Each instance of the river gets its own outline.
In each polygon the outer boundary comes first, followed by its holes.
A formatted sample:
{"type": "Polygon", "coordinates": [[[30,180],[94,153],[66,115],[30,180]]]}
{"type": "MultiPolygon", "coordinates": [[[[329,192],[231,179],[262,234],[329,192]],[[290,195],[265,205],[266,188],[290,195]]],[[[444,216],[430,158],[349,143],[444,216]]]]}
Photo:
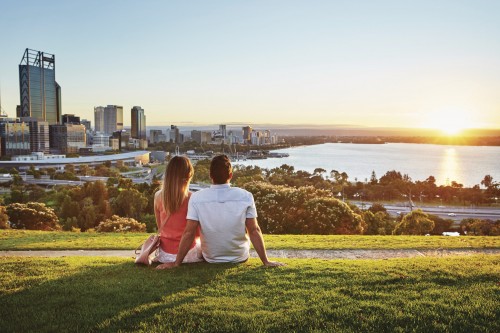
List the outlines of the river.
{"type": "Polygon", "coordinates": [[[251,165],[256,165],[263,168],[274,168],[286,164],[293,166],[297,170],[312,172],[316,168],[322,168],[328,171],[335,170],[349,174],[349,181],[364,181],[370,178],[372,172],[374,170],[378,179],[388,171],[395,170],[408,175],[415,181],[427,179],[431,175],[435,177],[437,185],[445,185],[455,181],[469,187],[480,183],[485,175],[491,175],[495,181],[500,181],[500,147],[482,146],[452,146],[425,144],[392,143],[384,144],[359,144],[328,143],[316,145],[296,147],[278,150],[274,152],[289,153],[289,157],[260,160],[251,160],[235,162],[236,164],[251,165]]]}

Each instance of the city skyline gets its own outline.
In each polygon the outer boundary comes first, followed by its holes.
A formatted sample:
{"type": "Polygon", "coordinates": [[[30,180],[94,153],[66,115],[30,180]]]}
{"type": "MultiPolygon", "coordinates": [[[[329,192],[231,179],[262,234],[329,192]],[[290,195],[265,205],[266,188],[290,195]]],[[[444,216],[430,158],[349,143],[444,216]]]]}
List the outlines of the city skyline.
{"type": "MultiPolygon", "coordinates": [[[[463,128],[500,128],[500,25],[495,15],[500,9],[500,3],[492,1],[451,1],[407,3],[396,1],[350,3],[338,1],[324,2],[277,1],[272,3],[258,1],[247,3],[238,1],[210,3],[160,2],[135,3],[130,1],[88,2],[41,4],[29,1],[22,4],[10,3],[2,7],[0,30],[12,32],[5,36],[0,59],[0,82],[3,109],[13,118],[19,101],[18,65],[25,48],[32,48],[56,55],[58,65],[56,81],[62,86],[62,113],[74,114],[86,119],[93,119],[94,106],[113,104],[128,110],[139,104],[148,112],[148,126],[167,126],[171,124],[207,125],[220,123],[302,125],[347,125],[369,127],[396,127],[437,128],[453,135],[463,128]],[[144,19],[141,25],[128,24],[134,17],[144,19]],[[41,10],[55,19],[46,22],[41,10]],[[34,26],[41,30],[36,34],[31,33],[34,26]],[[99,19],[107,24],[94,25],[99,19]]],[[[124,126],[131,127],[130,117],[124,115],[124,126]]]]}

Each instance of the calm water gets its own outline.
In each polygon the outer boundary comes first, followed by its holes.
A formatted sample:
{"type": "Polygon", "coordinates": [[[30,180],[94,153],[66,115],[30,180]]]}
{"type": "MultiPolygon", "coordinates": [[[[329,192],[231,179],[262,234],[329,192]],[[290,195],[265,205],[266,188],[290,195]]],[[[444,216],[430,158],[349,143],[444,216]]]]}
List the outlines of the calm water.
{"type": "Polygon", "coordinates": [[[265,168],[272,168],[287,164],[295,167],[295,170],[304,170],[310,172],[319,167],[325,169],[329,173],[332,169],[349,174],[349,181],[369,179],[373,169],[378,179],[388,171],[396,170],[409,175],[413,181],[424,180],[431,175],[435,177],[438,185],[444,185],[454,180],[467,186],[472,186],[480,183],[484,176],[488,174],[492,176],[494,180],[500,181],[500,147],[452,146],[395,143],[383,144],[350,144],[329,143],[318,145],[289,148],[275,151],[291,154],[286,158],[272,158],[264,160],[252,160],[236,162],[245,165],[255,165],[265,168]]]}

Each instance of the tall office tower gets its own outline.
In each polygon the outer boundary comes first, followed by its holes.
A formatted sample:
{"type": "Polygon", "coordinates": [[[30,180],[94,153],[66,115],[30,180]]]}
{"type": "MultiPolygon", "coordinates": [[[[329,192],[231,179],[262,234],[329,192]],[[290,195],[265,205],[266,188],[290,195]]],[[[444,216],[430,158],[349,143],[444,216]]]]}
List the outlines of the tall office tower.
{"type": "Polygon", "coordinates": [[[50,147],[63,153],[78,153],[80,148],[84,148],[86,145],[86,133],[84,125],[70,124],[59,124],[57,125],[50,125],[50,147]]]}
{"type": "Polygon", "coordinates": [[[223,138],[226,138],[227,136],[226,125],[219,125],[219,131],[223,138]]]}
{"type": "Polygon", "coordinates": [[[50,124],[56,124],[60,123],[61,111],[61,88],[55,80],[55,55],[29,49],[26,49],[19,67],[20,99],[20,106],[17,117],[29,117],[34,118],[40,121],[46,121],[50,124]]]}
{"type": "Polygon", "coordinates": [[[41,121],[31,117],[23,117],[19,119],[24,122],[29,126],[30,140],[30,146],[31,152],[37,152],[50,153],[49,128],[49,123],[45,121],[41,121]]]}
{"type": "Polygon", "coordinates": [[[101,106],[97,106],[99,107],[94,107],[94,114],[95,132],[105,133],[104,132],[104,110],[105,108],[101,106]]]}
{"type": "Polygon", "coordinates": [[[246,143],[251,143],[252,133],[252,128],[249,126],[247,126],[242,128],[243,132],[243,142],[246,143]]]}
{"type": "Polygon", "coordinates": [[[22,121],[18,118],[12,118],[0,117],[0,156],[23,155],[30,153],[30,133],[28,124],[22,121]]]}
{"type": "Polygon", "coordinates": [[[73,114],[66,114],[62,115],[62,124],[74,124],[78,125],[81,124],[80,119],[80,117],[76,116],[73,114]]]}
{"type": "Polygon", "coordinates": [[[171,125],[170,130],[170,141],[174,143],[182,143],[181,139],[181,135],[178,127],[174,125],[171,125]]]}
{"type": "Polygon", "coordinates": [[[131,110],[131,137],[133,138],[142,139],[146,139],[146,118],[144,113],[144,109],[143,109],[139,106],[134,106],[131,110]]]}
{"type": "Polygon", "coordinates": [[[115,105],[109,105],[104,108],[104,126],[102,132],[110,135],[115,132],[123,130],[123,107],[115,105]]]}

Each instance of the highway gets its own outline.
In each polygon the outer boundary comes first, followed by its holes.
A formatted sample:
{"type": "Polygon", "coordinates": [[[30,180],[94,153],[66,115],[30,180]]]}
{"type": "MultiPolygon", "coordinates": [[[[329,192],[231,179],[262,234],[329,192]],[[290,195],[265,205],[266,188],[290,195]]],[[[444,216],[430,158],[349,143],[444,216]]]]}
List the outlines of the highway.
{"type": "MultiPolygon", "coordinates": [[[[466,218],[475,218],[495,220],[500,220],[500,208],[490,207],[468,207],[446,206],[429,206],[424,205],[420,206],[414,206],[413,209],[420,209],[425,212],[431,214],[447,219],[451,219],[458,222],[466,218]]],[[[384,205],[388,213],[393,216],[397,216],[401,213],[405,214],[410,212],[410,208],[403,203],[398,204],[384,205]]],[[[370,202],[352,202],[359,207],[366,209],[368,208],[373,204],[370,202]]]]}

